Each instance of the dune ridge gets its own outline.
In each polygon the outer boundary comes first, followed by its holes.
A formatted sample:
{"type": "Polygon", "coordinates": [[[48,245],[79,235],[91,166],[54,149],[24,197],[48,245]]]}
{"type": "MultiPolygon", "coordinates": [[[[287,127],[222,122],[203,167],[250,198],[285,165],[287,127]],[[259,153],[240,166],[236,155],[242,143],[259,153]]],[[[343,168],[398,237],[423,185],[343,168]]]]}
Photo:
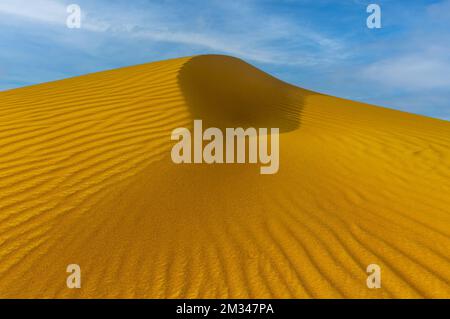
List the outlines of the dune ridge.
{"type": "Polygon", "coordinates": [[[0,298],[379,298],[450,298],[450,122],[443,121],[337,98],[302,89],[280,81],[238,59],[215,54],[145,64],[2,92],[0,98],[0,298]],[[260,176],[257,165],[245,164],[215,165],[174,165],[170,159],[171,131],[178,127],[191,127],[193,119],[199,118],[210,126],[231,126],[280,127],[280,169],[277,175],[260,176]],[[66,288],[66,265],[78,263],[82,271],[82,289],[66,288]],[[366,288],[366,267],[374,262],[382,268],[382,289],[366,288]]]}

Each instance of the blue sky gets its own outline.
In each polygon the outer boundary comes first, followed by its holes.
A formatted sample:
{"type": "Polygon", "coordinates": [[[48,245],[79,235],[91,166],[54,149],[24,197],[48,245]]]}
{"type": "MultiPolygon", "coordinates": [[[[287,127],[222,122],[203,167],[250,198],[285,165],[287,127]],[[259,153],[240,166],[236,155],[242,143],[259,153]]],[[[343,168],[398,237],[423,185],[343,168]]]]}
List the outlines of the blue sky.
{"type": "Polygon", "coordinates": [[[124,66],[189,55],[216,53],[237,56],[286,81],[302,87],[333,95],[444,119],[450,120],[450,0],[421,0],[409,1],[397,0],[371,1],[353,0],[149,0],[0,0],[0,91],[124,66]],[[72,3],[79,4],[83,13],[81,30],[66,28],[66,6],[72,3]],[[382,11],[382,29],[368,29],[366,8],[369,3],[380,4],[382,11]]]}

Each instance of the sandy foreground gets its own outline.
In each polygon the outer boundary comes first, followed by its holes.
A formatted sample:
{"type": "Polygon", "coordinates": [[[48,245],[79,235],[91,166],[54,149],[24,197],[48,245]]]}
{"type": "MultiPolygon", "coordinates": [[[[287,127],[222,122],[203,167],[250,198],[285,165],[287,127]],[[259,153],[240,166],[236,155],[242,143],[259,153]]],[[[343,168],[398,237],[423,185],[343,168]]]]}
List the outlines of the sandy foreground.
{"type": "Polygon", "coordinates": [[[450,122],[410,114],[319,94],[286,84],[237,59],[214,55],[177,59],[130,67],[7,91],[0,93],[0,298],[345,298],[450,298],[450,122]],[[209,125],[220,127],[280,127],[280,170],[274,175],[259,175],[259,164],[175,165],[170,158],[172,130],[178,127],[191,127],[194,119],[201,119],[209,125]],[[382,288],[370,290],[366,285],[366,266],[378,263],[382,272],[382,288]],[[67,264],[79,264],[82,272],[82,289],[67,289],[67,264]]]}

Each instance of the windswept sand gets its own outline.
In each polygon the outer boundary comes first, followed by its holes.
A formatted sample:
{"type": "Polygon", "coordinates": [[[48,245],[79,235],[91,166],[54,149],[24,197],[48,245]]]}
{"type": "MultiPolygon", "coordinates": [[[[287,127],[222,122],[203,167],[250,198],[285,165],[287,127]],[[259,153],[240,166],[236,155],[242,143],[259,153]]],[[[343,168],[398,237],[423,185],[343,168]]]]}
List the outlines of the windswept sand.
{"type": "Polygon", "coordinates": [[[60,81],[0,92],[0,298],[56,297],[141,298],[392,298],[450,297],[450,123],[319,94],[283,83],[239,60],[223,56],[202,56],[153,63],[97,73],[60,81]],[[218,127],[229,126],[280,127],[280,169],[277,175],[259,175],[259,164],[174,165],[170,159],[171,131],[178,127],[191,127],[194,118],[218,127]],[[82,289],[69,290],[66,286],[66,266],[74,263],[82,267],[82,289]],[[366,287],[366,266],[373,263],[380,264],[382,272],[382,288],[371,290],[366,287]]]}

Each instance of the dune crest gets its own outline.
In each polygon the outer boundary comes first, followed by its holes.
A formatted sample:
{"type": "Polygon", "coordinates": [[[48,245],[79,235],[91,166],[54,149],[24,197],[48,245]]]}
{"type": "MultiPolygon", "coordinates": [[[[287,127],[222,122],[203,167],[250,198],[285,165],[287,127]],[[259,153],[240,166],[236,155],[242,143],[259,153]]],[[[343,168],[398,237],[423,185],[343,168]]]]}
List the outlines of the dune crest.
{"type": "Polygon", "coordinates": [[[286,84],[235,58],[213,55],[170,60],[135,66],[7,91],[0,93],[0,298],[229,298],[450,298],[450,123],[319,94],[286,84]],[[250,164],[211,165],[175,165],[170,158],[171,133],[174,128],[191,126],[194,119],[201,119],[210,126],[280,127],[280,170],[276,175],[260,176],[257,166],[250,164]],[[366,266],[378,263],[382,272],[382,289],[367,289],[366,266]],[[81,265],[82,289],[68,289],[66,267],[70,264],[81,265]]]}
{"type": "Polygon", "coordinates": [[[300,116],[303,100],[307,96],[308,91],[287,84],[236,58],[214,55],[193,57],[181,69],[178,77],[180,87],[192,117],[202,119],[207,127],[218,127],[222,128],[231,127],[266,127],[278,127],[281,132],[294,130],[300,126],[300,116]]]}

